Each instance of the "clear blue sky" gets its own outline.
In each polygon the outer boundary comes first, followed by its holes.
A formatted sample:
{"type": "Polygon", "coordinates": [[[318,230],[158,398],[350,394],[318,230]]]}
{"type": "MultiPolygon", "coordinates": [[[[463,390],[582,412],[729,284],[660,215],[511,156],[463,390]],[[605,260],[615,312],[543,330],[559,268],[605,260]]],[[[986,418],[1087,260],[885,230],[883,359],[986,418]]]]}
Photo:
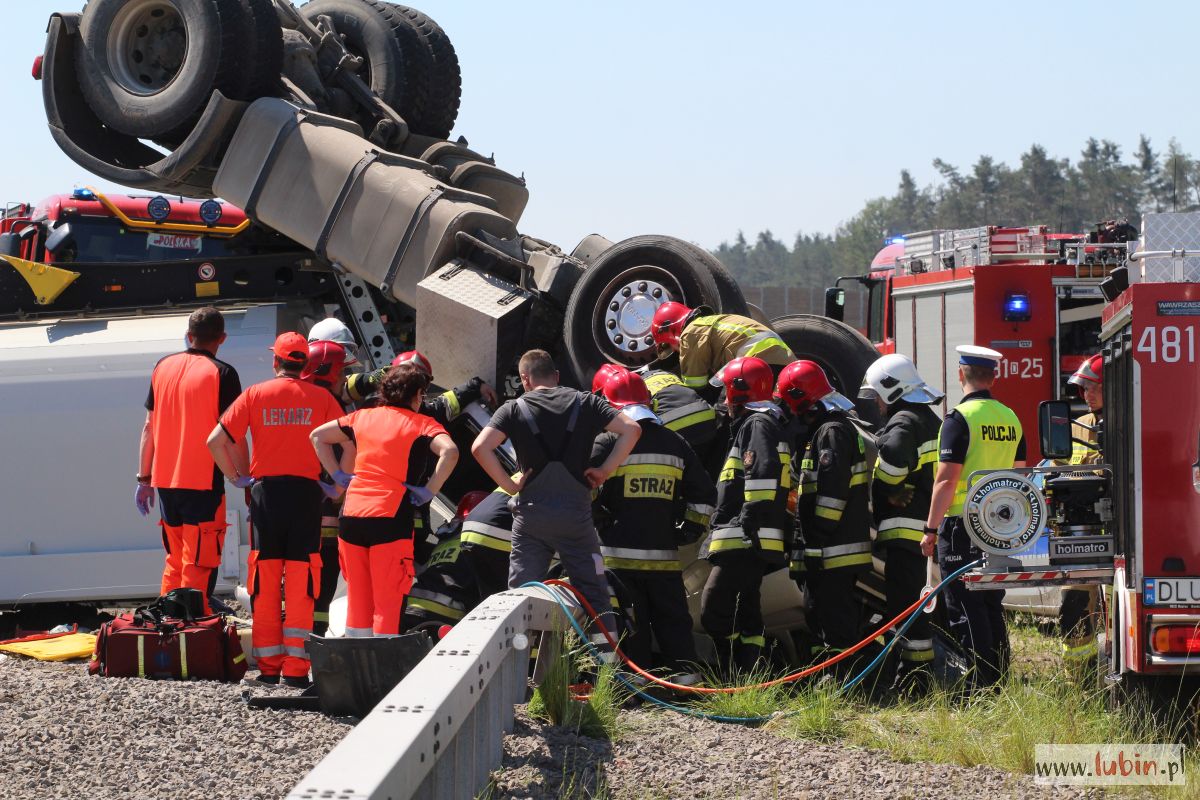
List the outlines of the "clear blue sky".
{"type": "MultiPolygon", "coordinates": [[[[768,227],[787,242],[798,231],[830,231],[869,198],[893,192],[900,169],[910,168],[921,184],[934,180],[933,157],[967,167],[983,152],[1011,164],[1033,141],[1074,160],[1088,136],[1113,139],[1129,154],[1143,132],[1161,149],[1175,136],[1188,151],[1200,151],[1200,99],[1192,87],[1200,58],[1187,40],[1200,26],[1200,5],[1193,2],[955,2],[951,3],[767,2],[481,2],[425,0],[416,6],[438,20],[452,38],[462,63],[465,91],[457,129],[477,150],[495,153],[500,166],[526,175],[532,194],[521,230],[570,248],[590,231],[618,239],[642,233],[669,233],[711,247],[743,230],[749,235],[768,227]]],[[[51,10],[79,10],[82,0],[5,0],[0,45],[5,122],[0,128],[4,200],[33,199],[94,180],[57,150],[44,126],[39,85],[27,76],[51,10]]]]}

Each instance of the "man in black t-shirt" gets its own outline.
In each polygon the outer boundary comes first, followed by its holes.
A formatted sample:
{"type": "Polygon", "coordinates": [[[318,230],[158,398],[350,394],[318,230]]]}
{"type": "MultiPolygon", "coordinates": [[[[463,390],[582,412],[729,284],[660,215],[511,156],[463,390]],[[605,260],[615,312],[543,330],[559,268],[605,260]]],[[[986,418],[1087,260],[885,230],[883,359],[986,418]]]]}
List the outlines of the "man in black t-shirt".
{"type": "MultiPolygon", "coordinates": [[[[523,355],[517,367],[525,394],[502,405],[471,447],[477,461],[500,488],[514,496],[510,503],[514,518],[509,574],[509,588],[544,579],[556,551],[570,580],[600,615],[609,610],[609,590],[604,575],[604,564],[591,513],[591,489],[601,486],[629,455],[642,432],[637,423],[613,409],[599,397],[558,385],[559,375],[550,356],[543,350],[532,350],[523,355]],[[607,459],[597,467],[588,467],[594,441],[603,430],[619,436],[607,459]],[[513,481],[494,451],[507,440],[512,441],[521,470],[520,481],[513,481]]],[[[591,635],[594,643],[603,647],[606,641],[602,631],[595,630],[591,635]]]]}

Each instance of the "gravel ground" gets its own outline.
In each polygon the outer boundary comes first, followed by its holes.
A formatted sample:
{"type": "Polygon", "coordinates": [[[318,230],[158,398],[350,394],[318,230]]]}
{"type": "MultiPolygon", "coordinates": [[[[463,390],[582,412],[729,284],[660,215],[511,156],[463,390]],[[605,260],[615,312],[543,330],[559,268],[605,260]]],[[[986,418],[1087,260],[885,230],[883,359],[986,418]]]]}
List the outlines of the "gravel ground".
{"type": "Polygon", "coordinates": [[[656,710],[622,711],[622,722],[628,732],[612,743],[581,737],[568,730],[545,725],[528,717],[519,707],[514,734],[506,736],[503,769],[496,774],[490,800],[526,798],[705,798],[911,798],[957,800],[969,797],[1016,798],[1100,797],[1101,793],[1035,786],[1030,778],[983,767],[969,769],[946,765],[897,763],[880,752],[851,747],[790,740],[766,731],[702,720],[656,710]]]}
{"type": "Polygon", "coordinates": [[[0,798],[86,798],[90,800],[160,798],[280,798],[347,733],[349,726],[318,713],[251,709],[241,700],[244,690],[254,694],[297,694],[295,689],[207,682],[176,682],[90,677],[81,661],[54,665],[11,656],[0,662],[0,798]]]}

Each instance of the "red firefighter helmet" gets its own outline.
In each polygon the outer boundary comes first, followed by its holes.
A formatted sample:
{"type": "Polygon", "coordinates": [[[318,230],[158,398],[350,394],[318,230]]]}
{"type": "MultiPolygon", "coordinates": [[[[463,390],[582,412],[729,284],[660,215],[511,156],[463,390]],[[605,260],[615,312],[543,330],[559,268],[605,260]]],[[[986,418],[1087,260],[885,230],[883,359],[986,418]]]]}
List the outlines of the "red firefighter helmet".
{"type": "Polygon", "coordinates": [[[593,378],[591,390],[593,394],[603,394],[605,385],[610,377],[619,374],[630,371],[625,367],[614,363],[604,363],[596,372],[593,378]]]}
{"type": "Polygon", "coordinates": [[[802,414],[815,404],[820,403],[828,410],[849,410],[854,408],[853,403],[834,389],[823,369],[814,362],[806,360],[798,360],[784,367],[780,374],[774,393],[775,397],[784,401],[795,414],[802,414]]]}
{"type": "Polygon", "coordinates": [[[1090,385],[1103,386],[1103,358],[1101,354],[1096,354],[1082,362],[1068,380],[1069,384],[1078,386],[1082,389],[1090,385]]]}
{"type": "Polygon", "coordinates": [[[651,402],[651,395],[642,377],[634,372],[626,370],[610,374],[603,385],[603,393],[610,405],[616,408],[623,408],[630,405],[640,405],[649,406],[651,402]]]}
{"type": "Polygon", "coordinates": [[[653,316],[651,330],[653,341],[658,345],[668,345],[673,348],[677,348],[688,318],[692,315],[693,310],[684,304],[672,301],[668,301],[658,306],[653,316]]]}
{"type": "Polygon", "coordinates": [[[398,366],[404,364],[410,364],[423,373],[431,380],[433,379],[433,373],[430,361],[422,354],[419,351],[413,350],[397,355],[393,360],[391,366],[398,366]]]}
{"type": "Polygon", "coordinates": [[[344,368],[349,360],[347,350],[341,343],[325,340],[309,342],[308,349],[308,360],[301,374],[301,379],[326,388],[331,388],[340,384],[344,368]]]}
{"type": "Polygon", "coordinates": [[[460,500],[455,511],[454,518],[460,520],[465,519],[478,504],[488,497],[490,493],[484,490],[474,490],[464,495],[460,500]]]}
{"type": "Polygon", "coordinates": [[[737,404],[770,400],[774,378],[770,366],[764,361],[754,357],[738,357],[727,363],[716,376],[724,387],[727,402],[737,404]]]}

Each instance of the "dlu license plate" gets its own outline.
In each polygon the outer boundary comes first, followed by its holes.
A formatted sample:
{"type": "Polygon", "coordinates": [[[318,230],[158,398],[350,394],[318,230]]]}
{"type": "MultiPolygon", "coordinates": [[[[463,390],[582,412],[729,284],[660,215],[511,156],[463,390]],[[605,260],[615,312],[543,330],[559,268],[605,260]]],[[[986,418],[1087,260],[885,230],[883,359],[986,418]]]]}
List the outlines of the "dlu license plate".
{"type": "Polygon", "coordinates": [[[1144,602],[1148,605],[1200,605],[1200,578],[1146,578],[1144,582],[1144,602]]]}

